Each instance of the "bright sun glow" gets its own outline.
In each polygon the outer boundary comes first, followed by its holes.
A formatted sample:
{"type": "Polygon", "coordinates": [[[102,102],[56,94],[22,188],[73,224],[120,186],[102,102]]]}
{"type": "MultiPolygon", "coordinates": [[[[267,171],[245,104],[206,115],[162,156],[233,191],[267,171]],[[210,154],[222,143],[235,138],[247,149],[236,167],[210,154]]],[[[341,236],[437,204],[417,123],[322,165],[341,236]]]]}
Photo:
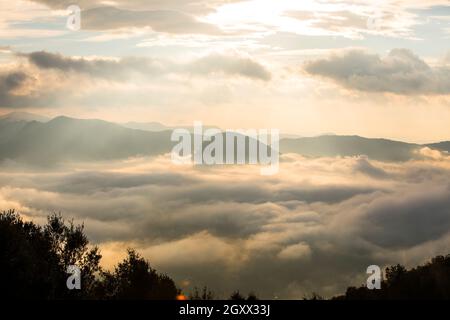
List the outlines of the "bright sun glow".
{"type": "Polygon", "coordinates": [[[306,23],[289,17],[284,14],[290,11],[303,11],[312,12],[320,8],[323,10],[325,5],[321,4],[316,1],[293,1],[283,0],[279,1],[261,0],[251,0],[253,1],[242,2],[223,5],[217,9],[217,11],[206,17],[206,21],[219,25],[225,29],[242,29],[259,31],[264,30],[269,30],[274,27],[280,30],[285,31],[306,32],[308,28],[306,23]]]}
{"type": "MultiPolygon", "coordinates": [[[[325,15],[332,16],[334,12],[358,12],[363,14],[369,14],[377,9],[373,3],[355,5],[342,2],[334,3],[326,3],[315,0],[298,1],[280,0],[282,1],[260,0],[249,1],[227,4],[220,7],[213,13],[204,18],[205,21],[219,26],[224,30],[231,32],[247,31],[260,32],[290,32],[303,35],[336,35],[332,30],[327,30],[323,27],[318,27],[313,23],[325,15]],[[294,13],[298,15],[295,17],[291,16],[294,13]]],[[[335,18],[339,20],[340,17],[335,18]]]]}

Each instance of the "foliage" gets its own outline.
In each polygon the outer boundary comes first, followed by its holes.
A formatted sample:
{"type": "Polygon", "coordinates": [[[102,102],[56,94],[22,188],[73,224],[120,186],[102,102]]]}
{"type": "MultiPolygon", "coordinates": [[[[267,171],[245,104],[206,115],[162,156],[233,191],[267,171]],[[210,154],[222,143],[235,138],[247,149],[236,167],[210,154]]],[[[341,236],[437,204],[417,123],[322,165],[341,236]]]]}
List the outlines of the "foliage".
{"type": "Polygon", "coordinates": [[[0,298],[53,299],[174,299],[179,292],[172,279],[165,275],[158,274],[145,259],[141,258],[134,250],[129,250],[127,258],[118,264],[113,272],[104,271],[100,266],[101,254],[96,246],[91,246],[85,234],[83,225],[74,225],[73,220],[66,223],[60,215],[54,214],[48,217],[47,225],[41,227],[32,222],[25,222],[14,210],[0,212],[0,274],[2,274],[2,287],[0,298]],[[82,290],[69,290],[66,286],[67,268],[70,264],[80,267],[82,290]]]}
{"type": "MultiPolygon", "coordinates": [[[[182,293],[168,275],[158,273],[149,263],[135,251],[129,248],[126,258],[111,271],[103,270],[100,266],[101,255],[97,247],[91,245],[84,232],[84,225],[75,225],[73,221],[65,222],[60,214],[54,214],[48,217],[47,223],[43,226],[23,220],[14,210],[0,212],[0,274],[2,274],[2,287],[0,298],[45,299],[132,299],[172,300],[182,293]],[[81,271],[82,290],[70,290],[66,287],[67,269],[71,265],[77,265],[81,271]]],[[[403,265],[396,265],[386,268],[380,290],[370,290],[366,287],[349,287],[344,295],[332,299],[339,300],[445,299],[450,299],[450,255],[436,257],[424,265],[408,270],[403,265]]],[[[200,293],[196,286],[188,298],[192,300],[213,300],[216,296],[205,286],[200,293]]],[[[252,301],[258,299],[253,292],[244,297],[239,291],[235,291],[228,299],[239,301],[252,301]]],[[[304,300],[324,300],[322,296],[314,293],[310,297],[306,296],[304,300]]]]}
{"type": "Polygon", "coordinates": [[[189,296],[189,300],[214,300],[214,293],[205,286],[204,286],[201,292],[201,294],[196,286],[193,291],[189,296]]]}
{"type": "Polygon", "coordinates": [[[402,265],[397,265],[386,268],[386,279],[382,281],[381,290],[370,290],[364,286],[357,288],[353,287],[349,287],[344,295],[334,298],[341,300],[379,300],[432,299],[450,299],[450,255],[445,256],[438,256],[434,258],[429,262],[421,266],[408,270],[402,265]]]}

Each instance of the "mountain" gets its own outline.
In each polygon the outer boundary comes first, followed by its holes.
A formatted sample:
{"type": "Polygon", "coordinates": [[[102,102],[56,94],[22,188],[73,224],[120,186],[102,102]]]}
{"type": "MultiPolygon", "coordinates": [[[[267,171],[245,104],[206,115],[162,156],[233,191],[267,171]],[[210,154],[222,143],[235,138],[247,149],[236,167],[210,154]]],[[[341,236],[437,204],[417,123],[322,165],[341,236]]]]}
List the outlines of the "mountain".
{"type": "Polygon", "coordinates": [[[372,159],[384,161],[406,161],[414,156],[413,151],[421,145],[383,139],[372,139],[355,136],[347,136],[325,135],[325,136],[301,138],[297,139],[282,139],[280,142],[280,153],[297,153],[302,155],[311,157],[334,156],[352,156],[365,155],[372,159]]]}
{"type": "Polygon", "coordinates": [[[121,123],[121,125],[127,128],[140,130],[149,131],[159,131],[172,130],[172,128],[164,125],[158,122],[128,122],[126,123],[121,123]]]}
{"type": "Polygon", "coordinates": [[[94,161],[120,159],[140,155],[152,155],[161,154],[171,151],[170,135],[172,131],[150,132],[125,128],[119,125],[100,120],[84,120],[65,117],[58,117],[46,123],[32,121],[25,124],[20,129],[14,128],[14,134],[8,134],[9,138],[0,142],[0,159],[13,159],[27,164],[48,165],[54,164],[64,161],[94,161]]]}
{"type": "Polygon", "coordinates": [[[442,151],[445,151],[450,153],[450,141],[444,141],[442,142],[430,144],[425,145],[430,148],[435,149],[442,151]]]}
{"type": "Polygon", "coordinates": [[[15,138],[14,137],[22,130],[23,127],[27,125],[28,121],[13,121],[7,118],[2,118],[4,119],[0,119],[0,144],[15,138]]]}
{"type": "MultiPolygon", "coordinates": [[[[61,116],[46,122],[17,120],[13,122],[14,117],[8,117],[0,119],[0,161],[9,159],[23,163],[41,166],[73,161],[105,161],[117,159],[123,159],[135,156],[148,156],[164,154],[170,152],[175,144],[170,139],[172,130],[150,131],[127,128],[121,125],[101,120],[87,119],[76,119],[61,116]]],[[[443,151],[450,151],[450,142],[442,142],[434,144],[422,145],[382,139],[372,139],[356,136],[345,136],[328,135],[319,137],[287,138],[280,139],[280,153],[295,153],[310,157],[337,156],[352,156],[365,155],[372,159],[384,161],[406,161],[418,156],[414,151],[425,146],[443,151]]]]}
{"type": "Polygon", "coordinates": [[[26,112],[13,112],[8,114],[0,116],[0,121],[9,121],[14,122],[23,121],[27,122],[31,121],[46,122],[50,120],[50,118],[26,112]]]}
{"type": "MultiPolygon", "coordinates": [[[[0,160],[10,159],[22,163],[41,166],[52,165],[63,162],[84,161],[105,161],[138,156],[151,156],[169,153],[177,142],[171,142],[172,131],[148,131],[126,128],[120,125],[100,120],[75,119],[61,116],[45,123],[35,121],[25,122],[13,122],[14,125],[3,126],[4,138],[0,140],[0,160]]],[[[248,143],[245,156],[248,160],[248,143]]],[[[204,148],[208,143],[204,142],[204,148]]],[[[2,126],[0,120],[0,131],[2,126]]],[[[226,139],[224,136],[224,147],[226,139]]]]}
{"type": "MultiPolygon", "coordinates": [[[[127,128],[148,131],[155,132],[169,130],[173,130],[178,128],[183,129],[185,129],[192,133],[194,132],[194,128],[191,124],[191,126],[182,126],[184,125],[176,126],[167,126],[158,122],[128,122],[126,123],[120,123],[122,126],[127,128]]],[[[209,129],[212,128],[218,128],[215,126],[203,126],[203,130],[209,129]]]]}

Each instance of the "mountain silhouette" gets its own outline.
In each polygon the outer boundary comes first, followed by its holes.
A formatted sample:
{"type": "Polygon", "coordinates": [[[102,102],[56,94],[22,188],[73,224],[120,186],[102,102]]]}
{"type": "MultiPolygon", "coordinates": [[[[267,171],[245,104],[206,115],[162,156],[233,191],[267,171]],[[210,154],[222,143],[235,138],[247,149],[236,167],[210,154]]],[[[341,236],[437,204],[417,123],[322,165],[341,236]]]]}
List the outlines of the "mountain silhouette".
{"type": "MultiPolygon", "coordinates": [[[[165,126],[158,124],[145,130],[129,128],[119,124],[95,119],[76,119],[64,116],[60,116],[46,122],[34,120],[34,116],[30,114],[11,114],[0,118],[0,161],[9,159],[22,163],[36,165],[52,165],[64,162],[87,161],[104,161],[122,159],[138,156],[149,156],[160,155],[170,152],[175,144],[170,138],[172,130],[162,130],[165,126]]],[[[446,152],[450,151],[450,141],[422,145],[384,139],[372,139],[356,136],[348,136],[326,135],[326,136],[294,138],[285,138],[280,140],[280,153],[295,153],[310,157],[356,156],[365,155],[371,159],[383,161],[405,161],[418,157],[417,150],[426,147],[446,152]]],[[[140,127],[136,122],[131,126],[140,127]]]]}
{"type": "Polygon", "coordinates": [[[280,151],[283,153],[297,153],[305,156],[314,157],[352,156],[365,155],[374,160],[387,161],[405,161],[410,159],[414,156],[413,151],[419,148],[420,145],[384,139],[371,139],[358,136],[348,136],[326,135],[327,136],[309,137],[294,139],[283,139],[280,143],[280,151]]]}
{"type": "Polygon", "coordinates": [[[100,120],[86,120],[76,119],[60,116],[46,123],[32,121],[25,124],[18,122],[14,125],[10,125],[0,122],[0,131],[9,138],[0,140],[0,159],[10,159],[29,164],[53,164],[65,161],[92,161],[122,159],[133,156],[162,154],[171,151],[170,137],[171,131],[150,132],[125,128],[116,124],[100,120]]]}
{"type": "Polygon", "coordinates": [[[24,121],[26,122],[31,121],[46,122],[50,120],[50,118],[44,116],[38,115],[31,113],[25,112],[21,112],[17,111],[17,112],[8,113],[8,114],[0,116],[0,120],[5,120],[13,122],[16,121],[24,121]]]}

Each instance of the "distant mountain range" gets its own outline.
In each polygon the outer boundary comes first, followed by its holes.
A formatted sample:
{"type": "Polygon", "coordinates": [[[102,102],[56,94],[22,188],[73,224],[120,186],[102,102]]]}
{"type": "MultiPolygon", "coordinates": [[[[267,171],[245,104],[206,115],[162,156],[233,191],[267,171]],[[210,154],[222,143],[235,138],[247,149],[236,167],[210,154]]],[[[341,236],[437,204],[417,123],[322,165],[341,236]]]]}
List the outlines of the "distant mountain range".
{"type": "Polygon", "coordinates": [[[358,136],[324,136],[294,139],[284,139],[280,141],[280,151],[283,153],[297,153],[306,156],[312,157],[335,156],[352,156],[365,155],[372,159],[387,161],[406,161],[414,156],[413,151],[421,147],[421,145],[383,139],[371,139],[358,136]]]}
{"type": "MultiPolygon", "coordinates": [[[[144,124],[137,123],[117,124],[101,120],[85,119],[77,119],[61,116],[50,120],[44,117],[37,116],[27,113],[13,113],[8,115],[0,117],[0,161],[9,159],[22,163],[40,165],[51,165],[66,161],[103,161],[126,158],[136,156],[149,156],[162,154],[170,152],[175,143],[169,140],[173,129],[155,122],[144,124]]],[[[426,147],[448,152],[450,151],[450,141],[422,145],[382,139],[372,139],[355,136],[348,136],[326,135],[327,136],[292,138],[283,138],[280,142],[280,153],[296,153],[310,157],[335,156],[350,156],[365,155],[372,159],[386,161],[404,161],[418,156],[413,152],[419,148],[426,147]]]]}
{"type": "Polygon", "coordinates": [[[149,131],[160,131],[171,130],[174,128],[166,126],[158,122],[128,122],[126,123],[121,123],[121,125],[127,128],[140,130],[149,131]]]}
{"type": "Polygon", "coordinates": [[[75,119],[61,116],[44,123],[36,121],[22,121],[0,120],[0,160],[10,159],[29,164],[50,165],[65,161],[97,161],[118,159],[141,155],[154,155],[166,153],[171,150],[170,137],[172,131],[151,132],[126,128],[120,125],[100,120],[87,120],[75,119]]]}
{"type": "Polygon", "coordinates": [[[26,121],[24,122],[31,121],[46,122],[51,120],[51,118],[34,114],[26,112],[13,112],[2,116],[0,116],[0,120],[7,121],[26,121]]]}

